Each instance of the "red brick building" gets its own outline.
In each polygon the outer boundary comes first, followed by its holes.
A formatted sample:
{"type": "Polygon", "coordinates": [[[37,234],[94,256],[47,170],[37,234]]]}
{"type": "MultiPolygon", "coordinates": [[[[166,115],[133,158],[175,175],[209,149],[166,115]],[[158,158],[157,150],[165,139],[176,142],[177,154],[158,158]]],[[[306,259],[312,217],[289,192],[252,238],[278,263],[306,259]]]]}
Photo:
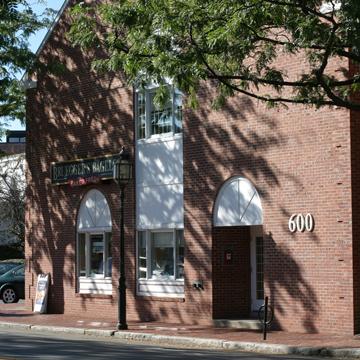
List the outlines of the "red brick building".
{"type": "MultiPolygon", "coordinates": [[[[69,44],[64,34],[67,28],[66,13],[61,16],[38,55],[45,61],[60,60],[67,69],[60,75],[38,74],[36,87],[28,90],[26,151],[27,155],[26,254],[26,305],[33,308],[37,273],[51,273],[48,311],[108,319],[117,318],[117,285],[119,262],[119,189],[111,177],[97,174],[111,170],[112,157],[124,144],[130,151],[134,166],[134,179],[126,188],[125,218],[127,295],[127,313],[130,320],[209,324],[215,319],[249,318],[268,295],[274,309],[277,327],[290,331],[352,334],[360,331],[360,296],[359,217],[360,195],[357,182],[360,178],[358,129],[359,115],[343,109],[325,108],[319,110],[298,106],[269,110],[262,104],[241,96],[231,99],[221,111],[211,110],[212,89],[209,83],[199,95],[199,110],[183,109],[181,95],[172,86],[172,98],[165,109],[156,109],[152,103],[154,85],[143,90],[127,88],[121,75],[100,76],[89,70],[90,59],[69,44]]],[[[285,57],[283,66],[296,71],[300,64],[285,57]]],[[[344,64],[333,64],[334,70],[344,64]]]]}

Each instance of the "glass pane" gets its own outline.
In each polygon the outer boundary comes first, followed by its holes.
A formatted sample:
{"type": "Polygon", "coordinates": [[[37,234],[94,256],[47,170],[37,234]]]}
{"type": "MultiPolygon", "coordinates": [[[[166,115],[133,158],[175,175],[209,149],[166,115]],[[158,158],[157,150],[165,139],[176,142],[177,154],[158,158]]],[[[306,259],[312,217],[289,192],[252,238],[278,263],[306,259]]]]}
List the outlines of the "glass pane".
{"type": "Polygon", "coordinates": [[[257,237],[256,240],[256,291],[257,299],[264,299],[264,292],[263,271],[263,238],[261,237],[257,237]]]}
{"type": "Polygon", "coordinates": [[[147,277],[147,268],[146,247],[146,232],[144,231],[139,231],[138,234],[138,277],[146,279],[147,277]]]}
{"type": "Polygon", "coordinates": [[[129,162],[123,162],[125,163],[121,163],[120,168],[120,180],[122,180],[129,181],[131,177],[131,164],[127,163],[129,162]]]}
{"type": "Polygon", "coordinates": [[[101,234],[97,235],[90,235],[90,275],[92,276],[102,274],[104,274],[104,266],[103,262],[104,256],[104,245],[103,236],[104,235],[101,234]]]}
{"type": "Polygon", "coordinates": [[[168,102],[165,107],[166,108],[160,109],[156,108],[153,102],[155,96],[155,92],[150,94],[151,104],[151,112],[150,116],[151,126],[151,135],[168,133],[172,131],[172,106],[171,102],[168,102]]]}
{"type": "Polygon", "coordinates": [[[86,276],[86,265],[85,246],[85,234],[81,233],[79,233],[78,236],[78,259],[79,265],[78,263],[79,269],[79,276],[86,276]]]}
{"type": "Polygon", "coordinates": [[[107,277],[111,277],[112,275],[112,235],[111,233],[107,233],[105,234],[106,238],[106,245],[107,249],[106,256],[107,254],[106,261],[106,275],[107,277]]]}
{"type": "Polygon", "coordinates": [[[173,232],[161,232],[159,233],[151,233],[152,253],[152,278],[168,279],[170,276],[174,276],[174,255],[173,232]]]}
{"type": "Polygon", "coordinates": [[[182,95],[178,93],[175,93],[174,110],[175,110],[174,117],[174,131],[175,133],[179,133],[182,132],[183,113],[182,106],[182,95]]]}
{"type": "Polygon", "coordinates": [[[183,230],[177,230],[176,232],[177,246],[177,278],[182,279],[184,278],[184,245],[183,230]]]}
{"type": "Polygon", "coordinates": [[[146,110],[145,112],[146,107],[145,98],[145,94],[141,93],[137,93],[137,118],[138,138],[140,139],[145,138],[146,118],[146,110]]]}

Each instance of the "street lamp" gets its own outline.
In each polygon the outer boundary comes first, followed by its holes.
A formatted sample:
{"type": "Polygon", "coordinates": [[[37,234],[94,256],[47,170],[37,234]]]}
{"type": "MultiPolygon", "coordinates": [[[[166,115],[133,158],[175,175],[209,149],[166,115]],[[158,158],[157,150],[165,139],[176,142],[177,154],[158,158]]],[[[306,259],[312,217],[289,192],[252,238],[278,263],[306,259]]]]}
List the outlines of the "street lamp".
{"type": "Polygon", "coordinates": [[[125,330],[128,328],[126,320],[126,288],[125,265],[125,250],[124,227],[124,199],[125,187],[132,178],[132,164],[130,160],[130,155],[123,145],[120,152],[119,158],[114,161],[113,174],[114,181],[119,185],[120,189],[120,269],[119,274],[118,297],[118,319],[117,330],[125,330]]]}

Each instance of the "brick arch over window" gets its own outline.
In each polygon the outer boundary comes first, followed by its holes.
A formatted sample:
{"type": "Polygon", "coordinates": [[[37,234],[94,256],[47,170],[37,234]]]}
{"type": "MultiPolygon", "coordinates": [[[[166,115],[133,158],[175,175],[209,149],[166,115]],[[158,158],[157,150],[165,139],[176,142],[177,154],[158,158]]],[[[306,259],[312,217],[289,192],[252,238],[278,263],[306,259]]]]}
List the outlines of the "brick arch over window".
{"type": "Polygon", "coordinates": [[[218,194],[215,204],[213,216],[213,223],[215,227],[234,226],[262,225],[263,221],[263,213],[260,198],[256,189],[248,179],[241,177],[233,177],[226,181],[223,185],[218,194]]]}
{"type": "Polygon", "coordinates": [[[82,201],[78,215],[77,228],[78,231],[94,231],[98,230],[107,231],[111,231],[112,224],[110,210],[106,199],[104,195],[99,191],[95,189],[92,189],[85,195],[82,201]]]}

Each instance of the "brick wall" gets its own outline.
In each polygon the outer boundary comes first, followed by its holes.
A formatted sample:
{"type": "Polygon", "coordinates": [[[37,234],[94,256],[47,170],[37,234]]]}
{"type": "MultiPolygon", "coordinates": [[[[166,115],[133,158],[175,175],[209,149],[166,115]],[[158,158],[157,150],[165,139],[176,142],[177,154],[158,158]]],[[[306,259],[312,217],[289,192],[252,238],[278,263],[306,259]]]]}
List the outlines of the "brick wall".
{"type": "MultiPolygon", "coordinates": [[[[26,173],[28,186],[26,192],[26,305],[30,310],[33,306],[37,273],[51,273],[51,282],[49,292],[49,311],[53,313],[64,313],[88,317],[113,320],[117,318],[117,285],[119,260],[119,188],[111,180],[94,186],[75,187],[50,185],[50,162],[55,162],[113,154],[119,152],[121,145],[125,145],[132,153],[134,159],[133,93],[131,89],[125,86],[122,78],[113,74],[100,76],[90,71],[90,61],[85,55],[71,47],[64,36],[66,29],[66,17],[62,16],[41,54],[42,59],[48,61],[58,61],[65,65],[66,69],[61,75],[55,76],[48,73],[39,74],[37,88],[27,91],[27,140],[26,147],[27,169],[26,173]],[[80,295],[76,292],[77,284],[75,264],[76,254],[76,224],[78,211],[83,197],[92,187],[101,190],[107,199],[112,217],[113,235],[113,296],[80,295]]],[[[185,299],[136,297],[135,255],[135,194],[133,181],[126,189],[125,208],[125,247],[127,286],[127,312],[129,320],[158,320],[174,322],[192,322],[207,323],[211,322],[211,307],[202,300],[208,296],[193,290],[188,275],[185,287],[185,299]]],[[[208,253],[206,263],[210,264],[208,253]]]]}
{"type": "MultiPolygon", "coordinates": [[[[320,110],[298,106],[268,109],[262,104],[241,96],[233,97],[221,111],[212,111],[213,84],[205,84],[199,96],[201,106],[196,110],[184,110],[184,133],[185,279],[185,300],[143,298],[135,296],[135,198],[134,183],[127,187],[125,224],[126,236],[126,264],[128,284],[128,318],[133,319],[210,324],[213,317],[213,296],[216,292],[212,280],[217,272],[212,263],[212,250],[217,248],[213,238],[212,213],[216,196],[223,183],[231,176],[244,176],[252,182],[260,194],[264,216],[264,245],[265,291],[274,307],[278,327],[293,331],[353,334],[354,330],[353,267],[358,268],[358,256],[353,258],[353,235],[351,202],[357,210],[357,200],[352,197],[351,169],[358,153],[351,154],[349,111],[324,108],[320,110]],[[315,219],[315,231],[291,234],[286,227],[291,213],[312,213],[315,219]],[[194,280],[203,280],[204,291],[194,290],[191,285],[194,280]]],[[[28,91],[27,112],[27,156],[26,249],[27,268],[26,277],[26,305],[32,306],[36,274],[49,271],[52,277],[49,304],[51,311],[106,319],[116,318],[117,308],[116,281],[118,275],[119,197],[117,186],[111,182],[95,186],[108,198],[113,224],[113,295],[108,297],[81,296],[76,293],[75,258],[76,217],[82,198],[91,187],[72,188],[65,186],[52,186],[50,182],[50,162],[116,153],[124,143],[133,153],[134,139],[134,125],[132,115],[132,91],[125,86],[122,78],[113,74],[100,77],[89,70],[89,59],[69,45],[64,36],[66,18],[62,17],[41,54],[42,59],[59,61],[67,67],[63,75],[39,74],[37,89],[28,91]]],[[[288,72],[301,71],[301,60],[283,56],[282,61],[288,72]]],[[[352,127],[352,143],[356,144],[357,127],[352,127]]],[[[357,325],[360,316],[355,302],[357,325]]],[[[333,64],[333,71],[345,64],[333,64]]],[[[356,291],[360,288],[357,280],[356,291]]]]}
{"type": "MultiPolygon", "coordinates": [[[[218,112],[211,109],[213,94],[210,83],[200,94],[201,107],[198,111],[185,110],[184,161],[184,186],[186,227],[185,231],[187,244],[191,247],[201,243],[201,249],[192,259],[192,268],[209,266],[209,273],[204,274],[210,283],[214,269],[203,260],[212,247],[212,213],[216,196],[223,183],[232,176],[242,176],[250,180],[258,190],[262,203],[264,219],[264,241],[265,295],[269,296],[275,311],[278,327],[287,330],[305,332],[316,332],[353,333],[352,232],[351,193],[350,132],[350,116],[347,110],[324,108],[317,110],[300,106],[290,106],[286,108],[268,109],[262,104],[240,96],[232,98],[224,109],[218,112]],[[287,228],[288,220],[292,213],[312,213],[315,219],[315,231],[291,234],[287,228]]],[[[296,61],[284,58],[284,66],[296,67],[296,61]]]]}

